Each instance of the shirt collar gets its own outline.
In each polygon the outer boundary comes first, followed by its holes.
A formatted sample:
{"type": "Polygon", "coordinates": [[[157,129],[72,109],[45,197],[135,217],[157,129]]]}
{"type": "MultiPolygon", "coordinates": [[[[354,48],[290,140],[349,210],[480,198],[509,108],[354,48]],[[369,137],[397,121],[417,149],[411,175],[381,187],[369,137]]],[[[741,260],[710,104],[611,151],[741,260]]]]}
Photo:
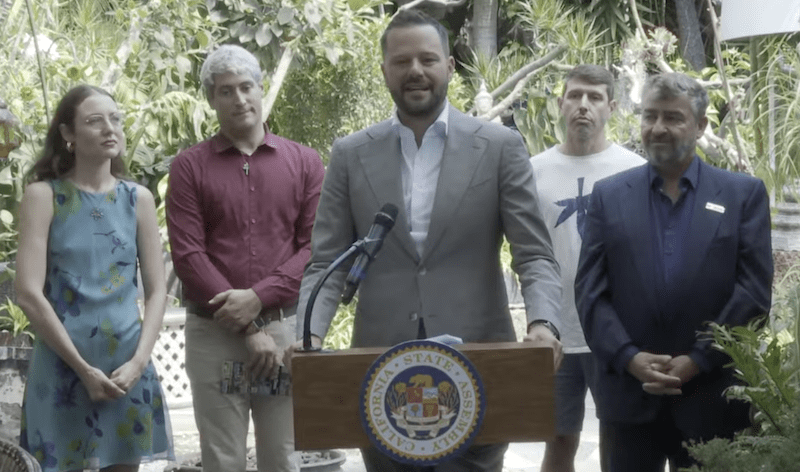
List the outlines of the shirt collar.
{"type": "MultiPolygon", "coordinates": [[[[692,161],[687,169],[686,169],[679,180],[681,187],[687,185],[691,188],[696,189],[699,176],[700,165],[699,164],[699,158],[696,154],[692,159],[692,161]]],[[[652,165],[648,165],[648,167],[650,186],[653,189],[660,189],[663,184],[663,179],[652,165]]]]}
{"type": "MultiPolygon", "coordinates": [[[[443,136],[447,136],[449,124],[449,101],[445,99],[443,110],[431,126],[434,130],[441,129],[441,133],[443,136]]],[[[400,129],[400,127],[407,127],[403,125],[399,118],[396,107],[395,106],[391,120],[392,129],[400,129]]]]}
{"type": "MultiPolygon", "coordinates": [[[[220,131],[211,138],[211,142],[213,151],[218,154],[222,153],[234,147],[234,145],[229,138],[220,131]]],[[[270,133],[269,129],[266,123],[263,124],[265,134],[262,142],[259,146],[265,145],[274,149],[278,146],[275,139],[276,135],[270,133]]]]}

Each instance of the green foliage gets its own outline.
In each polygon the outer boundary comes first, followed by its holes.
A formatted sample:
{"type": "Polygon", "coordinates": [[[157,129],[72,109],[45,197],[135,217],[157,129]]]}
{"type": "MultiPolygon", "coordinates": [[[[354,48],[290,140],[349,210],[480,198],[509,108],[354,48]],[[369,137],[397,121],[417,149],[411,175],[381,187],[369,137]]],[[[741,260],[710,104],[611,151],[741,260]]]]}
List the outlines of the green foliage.
{"type": "Polygon", "coordinates": [[[690,467],[689,472],[740,472],[769,471],[790,471],[797,470],[797,465],[800,461],[800,450],[797,446],[800,442],[800,409],[796,409],[787,423],[791,427],[786,436],[740,436],[732,442],[722,439],[714,439],[702,445],[695,445],[690,448],[694,457],[704,465],[690,467]]]}
{"type": "MultiPolygon", "coordinates": [[[[168,171],[169,162],[178,151],[214,135],[217,128],[216,118],[205,98],[198,72],[207,52],[222,43],[237,42],[255,52],[265,66],[265,88],[269,86],[270,70],[285,47],[295,50],[295,69],[291,71],[290,83],[270,116],[276,131],[289,131],[290,137],[326,152],[334,138],[352,131],[389,114],[390,106],[382,85],[374,48],[386,19],[373,13],[380,1],[346,2],[342,0],[320,1],[259,2],[247,0],[159,0],[139,3],[133,0],[103,0],[95,2],[76,0],[34,2],[34,23],[39,34],[45,74],[40,76],[24,0],[13,0],[2,9],[0,40],[9,54],[0,55],[0,95],[22,124],[23,145],[13,152],[0,171],[0,199],[13,216],[22,192],[22,176],[41,151],[47,126],[55,104],[68,89],[80,83],[96,84],[110,91],[126,115],[126,161],[133,179],[149,187],[161,202],[157,187],[168,171]]],[[[0,237],[0,256],[14,249],[5,250],[5,231],[0,237]]]]}
{"type": "Polygon", "coordinates": [[[357,297],[354,297],[350,304],[346,305],[339,304],[336,315],[332,321],[323,343],[323,348],[338,350],[350,348],[352,337],[352,332],[357,302],[357,297]]]}
{"type": "Polygon", "coordinates": [[[780,420],[786,416],[787,412],[797,406],[800,389],[797,384],[797,372],[795,354],[788,344],[796,342],[787,332],[773,333],[769,326],[759,327],[756,323],[751,325],[726,328],[719,326],[713,326],[715,341],[732,358],[737,370],[737,374],[747,385],[734,387],[728,392],[731,396],[749,401],[758,409],[755,419],[764,432],[780,432],[787,426],[780,420]]]}
{"type": "Polygon", "coordinates": [[[754,75],[757,93],[753,94],[753,104],[754,124],[758,133],[752,140],[763,156],[757,168],[758,174],[781,201],[793,191],[786,184],[793,184],[800,174],[800,93],[800,55],[796,47],[798,35],[784,35],[765,39],[756,40],[759,48],[767,48],[773,52],[769,57],[754,58],[761,64],[759,72],[754,75]],[[769,135],[774,137],[774,158],[769,155],[770,148],[769,135]],[[772,165],[770,159],[775,159],[772,165]]]}
{"type": "Polygon", "coordinates": [[[631,150],[644,152],[641,148],[640,117],[631,110],[618,108],[615,112],[612,113],[606,125],[606,135],[609,141],[616,143],[631,150]]]}
{"type": "MultiPolygon", "coordinates": [[[[599,30],[603,32],[603,43],[610,45],[620,43],[633,35],[635,26],[630,4],[627,0],[616,1],[594,0],[589,1],[579,0],[573,0],[565,3],[576,4],[576,8],[588,17],[593,18],[599,30]]],[[[675,15],[673,3],[666,0],[636,0],[637,11],[644,28],[648,29],[659,26],[668,26],[672,28],[675,15]]]]}
{"type": "Polygon", "coordinates": [[[34,334],[29,328],[29,321],[22,309],[7,297],[6,303],[0,305],[0,330],[8,330],[14,338],[25,333],[32,339],[36,338],[34,334]]]}
{"type": "Polygon", "coordinates": [[[755,322],[745,327],[725,327],[712,324],[712,332],[716,346],[731,356],[738,376],[745,384],[729,389],[728,396],[751,402],[754,410],[754,429],[741,433],[731,441],[719,439],[691,446],[690,450],[703,466],[693,467],[691,471],[714,472],[738,472],[792,470],[800,463],[800,409],[800,286],[797,282],[796,273],[800,268],[796,267],[776,284],[774,305],[770,323],[755,322]]]}
{"type": "Polygon", "coordinates": [[[485,81],[487,90],[493,90],[500,86],[505,80],[518,70],[526,65],[531,61],[532,53],[529,49],[522,46],[516,43],[512,43],[498,52],[498,55],[494,58],[488,58],[482,55],[474,54],[470,63],[462,64],[470,80],[466,81],[471,85],[472,90],[476,92],[479,90],[481,80],[485,81]]]}
{"type": "Polygon", "coordinates": [[[13,264],[16,256],[18,241],[18,237],[16,225],[16,211],[23,192],[22,181],[16,177],[22,175],[20,160],[13,159],[0,160],[0,263],[6,263],[0,272],[0,283],[12,280],[16,274],[13,264]]]}
{"type": "Polygon", "coordinates": [[[391,99],[383,83],[379,62],[380,52],[377,39],[385,26],[386,20],[365,16],[359,24],[359,28],[351,33],[358,36],[351,38],[351,45],[347,45],[348,35],[335,36],[333,31],[325,31],[324,36],[332,36],[330,41],[319,43],[313,48],[316,54],[305,59],[302,67],[294,68],[288,75],[275,106],[275,112],[270,119],[270,124],[274,132],[307,145],[318,150],[326,163],[333,139],[346,135],[388,117],[392,107],[391,99]],[[338,50],[348,52],[338,56],[335,63],[330,61],[330,46],[337,38],[342,42],[337,45],[338,50]]]}
{"type": "MultiPolygon", "coordinates": [[[[0,184],[0,198],[3,202],[0,212],[0,262],[5,261],[10,261],[14,259],[17,251],[17,233],[15,225],[15,216],[9,209],[15,209],[17,205],[17,200],[12,197],[15,197],[16,190],[13,185],[14,180],[9,178],[7,185],[0,184]]],[[[0,274],[0,283],[12,276],[13,278],[13,270],[8,268],[0,274]]],[[[11,169],[11,165],[0,171],[4,173],[11,169]]]]}
{"type": "Polygon", "coordinates": [[[26,9],[16,7],[25,0],[12,1],[7,27],[0,31],[0,42],[19,45],[0,57],[0,95],[8,101],[10,110],[21,120],[25,144],[11,154],[9,161],[15,165],[11,180],[19,180],[41,150],[48,121],[55,105],[66,91],[81,82],[102,86],[114,95],[121,109],[126,112],[127,161],[133,178],[152,188],[166,169],[163,160],[209,132],[210,115],[206,104],[181,91],[198,89],[197,64],[210,38],[222,31],[206,17],[204,0],[137,2],[130,0],[35,2],[35,15],[45,66],[45,88],[48,96],[41,95],[41,81],[27,28],[26,9]],[[45,100],[50,103],[49,110],[45,106],[45,100]]]}
{"type": "Polygon", "coordinates": [[[514,120],[517,127],[525,139],[528,150],[531,155],[536,155],[553,146],[565,141],[566,136],[563,126],[563,120],[560,113],[557,100],[559,95],[554,94],[550,88],[539,89],[532,86],[520,97],[527,106],[514,109],[514,120]]]}
{"type": "Polygon", "coordinates": [[[283,48],[288,46],[301,51],[303,55],[314,56],[319,52],[332,64],[336,64],[341,56],[350,52],[342,43],[357,41],[360,35],[360,25],[356,17],[363,17],[381,2],[372,1],[355,8],[344,2],[320,2],[301,0],[288,0],[280,2],[260,2],[253,0],[209,0],[207,3],[214,19],[230,31],[231,38],[257,52],[266,64],[276,64],[283,48]]]}
{"type": "Polygon", "coordinates": [[[578,10],[565,7],[563,0],[540,0],[536,2],[517,2],[512,9],[516,23],[532,38],[532,50],[542,56],[542,49],[549,49],[553,45],[567,45],[568,51],[562,59],[566,64],[594,63],[603,63],[604,56],[602,34],[602,30],[596,27],[594,19],[578,10]]]}

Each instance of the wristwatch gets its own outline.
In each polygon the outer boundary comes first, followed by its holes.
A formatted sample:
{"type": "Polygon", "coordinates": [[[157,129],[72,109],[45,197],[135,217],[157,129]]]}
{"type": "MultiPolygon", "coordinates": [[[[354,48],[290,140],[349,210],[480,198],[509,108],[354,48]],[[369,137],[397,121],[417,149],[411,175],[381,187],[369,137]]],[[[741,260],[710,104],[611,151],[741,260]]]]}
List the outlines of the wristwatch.
{"type": "Polygon", "coordinates": [[[530,323],[529,328],[534,326],[541,325],[547,327],[552,333],[557,340],[560,341],[560,334],[558,330],[553,323],[547,320],[541,319],[537,319],[530,323]]]}
{"type": "Polygon", "coordinates": [[[271,321],[266,317],[263,317],[259,315],[252,321],[252,325],[259,330],[263,329],[269,325],[271,321]]]}

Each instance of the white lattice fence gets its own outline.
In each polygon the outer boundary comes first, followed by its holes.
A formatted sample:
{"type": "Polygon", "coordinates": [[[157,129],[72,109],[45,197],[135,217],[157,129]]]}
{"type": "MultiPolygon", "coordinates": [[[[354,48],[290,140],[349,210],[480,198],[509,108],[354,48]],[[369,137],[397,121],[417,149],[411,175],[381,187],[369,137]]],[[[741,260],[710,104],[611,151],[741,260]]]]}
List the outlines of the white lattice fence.
{"type": "Polygon", "coordinates": [[[185,345],[184,328],[186,316],[184,308],[167,308],[162,328],[151,357],[159,375],[167,404],[169,408],[183,408],[192,406],[191,390],[185,367],[185,345]]]}

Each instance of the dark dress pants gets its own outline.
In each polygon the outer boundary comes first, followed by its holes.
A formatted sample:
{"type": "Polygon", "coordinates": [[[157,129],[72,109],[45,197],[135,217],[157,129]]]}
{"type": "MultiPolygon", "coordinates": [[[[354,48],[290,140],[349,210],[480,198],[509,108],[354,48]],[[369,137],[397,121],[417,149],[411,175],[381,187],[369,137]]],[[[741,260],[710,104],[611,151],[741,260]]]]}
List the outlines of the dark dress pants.
{"type": "Polygon", "coordinates": [[[666,401],[654,422],[639,424],[633,424],[600,420],[600,434],[601,460],[605,461],[602,469],[607,472],[663,472],[665,461],[669,462],[671,472],[696,464],[683,444],[692,441],[706,441],[715,437],[732,438],[735,433],[749,424],[747,403],[734,402],[726,407],[726,418],[715,417],[716,421],[703,421],[701,412],[691,421],[682,421],[674,419],[675,407],[666,401]]]}

